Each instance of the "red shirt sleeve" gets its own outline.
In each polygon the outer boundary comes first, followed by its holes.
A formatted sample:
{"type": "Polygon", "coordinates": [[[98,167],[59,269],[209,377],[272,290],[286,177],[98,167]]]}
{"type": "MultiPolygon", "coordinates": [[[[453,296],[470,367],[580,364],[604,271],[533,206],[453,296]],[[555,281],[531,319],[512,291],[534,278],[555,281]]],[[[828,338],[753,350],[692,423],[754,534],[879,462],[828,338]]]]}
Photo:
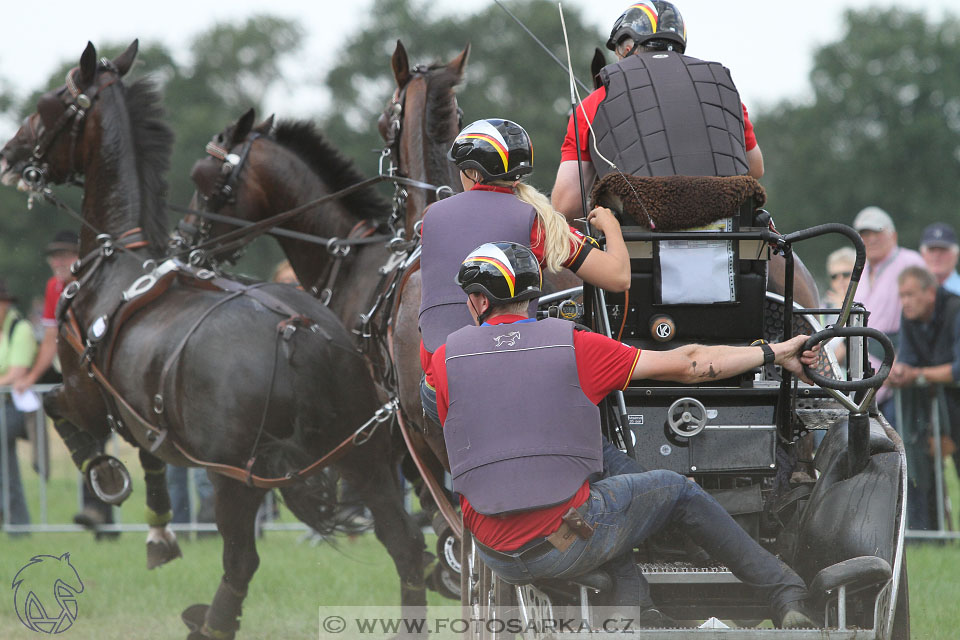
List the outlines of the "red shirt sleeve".
{"type": "MultiPolygon", "coordinates": [[[[606,93],[605,87],[600,87],[587,96],[582,102],[583,110],[577,107],[576,121],[581,151],[581,160],[586,162],[591,160],[589,148],[589,130],[588,123],[583,116],[584,110],[590,123],[594,119],[599,105],[605,97],[606,93]]],[[[574,119],[572,114],[568,123],[566,135],[561,148],[561,162],[577,160],[576,140],[574,129],[574,119]]]]}
{"type": "Polygon", "coordinates": [[[439,347],[434,353],[431,359],[431,369],[432,385],[436,389],[437,395],[437,400],[438,416],[442,426],[445,422],[449,406],[449,395],[445,362],[445,344],[439,347]]]}
{"type": "Polygon", "coordinates": [[[45,290],[43,313],[41,317],[43,326],[56,326],[56,320],[55,313],[57,303],[64,286],[56,277],[51,277],[47,282],[45,290]]]}
{"type": "Polygon", "coordinates": [[[574,330],[574,345],[580,384],[584,393],[594,404],[598,404],[604,397],[613,391],[627,387],[641,351],[600,334],[581,330],[574,330]]]}
{"type": "MultiPolygon", "coordinates": [[[[576,240],[571,239],[568,252],[568,256],[561,266],[576,272],[586,255],[597,243],[594,239],[587,236],[576,228],[569,226],[569,230],[576,236],[576,240]]],[[[530,239],[531,249],[538,261],[541,268],[545,268],[545,237],[541,230],[542,226],[539,218],[536,218],[532,227],[530,239]]]]}
{"type": "Polygon", "coordinates": [[[744,132],[745,148],[748,152],[757,146],[757,142],[753,126],[749,119],[746,106],[742,102],[742,106],[744,125],[744,132]]]}

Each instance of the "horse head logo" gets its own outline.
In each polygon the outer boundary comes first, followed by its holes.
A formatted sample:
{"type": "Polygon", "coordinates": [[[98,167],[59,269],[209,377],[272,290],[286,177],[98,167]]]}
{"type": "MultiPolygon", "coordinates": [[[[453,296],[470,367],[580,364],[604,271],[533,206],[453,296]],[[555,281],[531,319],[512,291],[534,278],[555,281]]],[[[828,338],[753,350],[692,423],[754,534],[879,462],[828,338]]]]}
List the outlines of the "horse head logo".
{"type": "Polygon", "coordinates": [[[13,580],[12,587],[14,591],[15,609],[22,624],[33,631],[48,634],[60,633],[70,628],[76,619],[78,611],[77,595],[83,592],[84,586],[76,570],[70,562],[69,552],[60,556],[42,555],[34,556],[29,563],[19,570],[13,580]]]}
{"type": "Polygon", "coordinates": [[[497,347],[505,346],[514,346],[520,338],[520,331],[514,331],[506,334],[494,337],[494,340],[497,347]]]}

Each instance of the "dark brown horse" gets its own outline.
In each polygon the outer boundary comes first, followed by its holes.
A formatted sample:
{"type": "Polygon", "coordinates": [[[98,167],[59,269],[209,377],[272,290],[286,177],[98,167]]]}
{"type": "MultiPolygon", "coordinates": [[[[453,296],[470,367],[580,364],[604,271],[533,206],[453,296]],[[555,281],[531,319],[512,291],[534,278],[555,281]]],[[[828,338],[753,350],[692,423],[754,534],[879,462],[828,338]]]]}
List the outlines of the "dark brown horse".
{"type": "Polygon", "coordinates": [[[172,136],[162,118],[159,96],[148,80],[124,86],[122,80],[138,52],[136,41],[114,61],[99,60],[90,43],[64,86],[41,97],[36,111],[0,153],[0,177],[8,185],[27,175],[34,190],[43,182],[62,183],[80,174],[84,179],[82,259],[77,285],[61,300],[60,355],[65,380],[46,405],[55,419],[64,418],[86,431],[103,434],[108,412],[116,416],[119,431],[157,458],[176,464],[202,463],[213,471],[217,525],[223,539],[223,578],[210,606],[196,605],[183,612],[192,638],[234,638],[246,589],[258,565],[254,533],[255,513],[268,486],[278,486],[296,517],[319,530],[329,530],[333,487],[310,468],[324,463],[331,452],[343,453],[336,465],[374,515],[376,534],[390,552],[401,578],[401,601],[407,615],[417,615],[425,604],[422,562],[423,536],[403,509],[402,496],[389,461],[394,457],[387,428],[374,429],[378,400],[368,369],[337,317],[312,297],[285,285],[245,285],[181,268],[163,257],[166,239],[163,196],[172,136]]]}

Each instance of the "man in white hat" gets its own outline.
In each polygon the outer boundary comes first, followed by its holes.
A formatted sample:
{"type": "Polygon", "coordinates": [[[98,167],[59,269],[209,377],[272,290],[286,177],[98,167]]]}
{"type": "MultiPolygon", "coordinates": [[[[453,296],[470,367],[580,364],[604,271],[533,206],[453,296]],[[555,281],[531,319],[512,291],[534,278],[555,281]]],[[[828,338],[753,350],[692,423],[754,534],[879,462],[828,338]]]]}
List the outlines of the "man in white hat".
{"type": "MultiPolygon", "coordinates": [[[[859,211],[852,224],[864,242],[866,254],[866,264],[855,299],[863,303],[869,313],[869,326],[884,332],[897,344],[902,308],[898,293],[898,277],[903,270],[911,266],[924,266],[923,258],[916,251],[898,246],[897,232],[893,221],[887,212],[877,206],[869,206],[859,211]]],[[[885,417],[892,422],[894,413],[892,404],[892,392],[885,384],[877,394],[877,400],[885,417]]],[[[870,362],[878,370],[883,353],[870,353],[870,362]]],[[[872,348],[878,344],[874,341],[868,341],[872,348]]]]}

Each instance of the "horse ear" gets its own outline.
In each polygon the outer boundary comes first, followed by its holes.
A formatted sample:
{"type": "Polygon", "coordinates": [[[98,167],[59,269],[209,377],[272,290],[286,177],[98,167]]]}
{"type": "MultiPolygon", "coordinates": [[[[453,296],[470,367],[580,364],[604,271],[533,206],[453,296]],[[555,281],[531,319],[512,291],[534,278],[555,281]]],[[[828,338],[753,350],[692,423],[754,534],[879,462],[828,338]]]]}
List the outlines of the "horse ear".
{"type": "Polygon", "coordinates": [[[274,126],[275,114],[271,114],[271,115],[253,128],[253,131],[262,135],[266,135],[270,133],[274,126]]]}
{"type": "Polygon", "coordinates": [[[398,87],[404,87],[410,78],[409,63],[407,53],[401,41],[398,38],[396,47],[391,59],[391,64],[398,87]]]}
{"type": "Polygon", "coordinates": [[[471,46],[468,42],[465,48],[460,55],[453,59],[447,66],[447,68],[455,72],[458,76],[462,78],[469,55],[471,46]]]}
{"type": "Polygon", "coordinates": [[[593,79],[595,89],[599,89],[602,84],[599,74],[603,67],[607,65],[604,53],[600,48],[596,46],[593,58],[591,62],[591,76],[593,79]]]}
{"type": "Polygon", "coordinates": [[[120,75],[123,76],[128,73],[138,52],[138,39],[135,39],[123,53],[113,60],[113,63],[116,67],[120,75]]]}
{"type": "Polygon", "coordinates": [[[97,65],[97,54],[94,45],[89,41],[81,57],[79,66],[81,73],[81,77],[82,87],[85,88],[93,82],[96,73],[97,65]]]}
{"type": "Polygon", "coordinates": [[[232,142],[238,142],[246,138],[246,137],[251,130],[255,119],[255,108],[251,108],[241,116],[234,129],[232,137],[232,142]]]}

